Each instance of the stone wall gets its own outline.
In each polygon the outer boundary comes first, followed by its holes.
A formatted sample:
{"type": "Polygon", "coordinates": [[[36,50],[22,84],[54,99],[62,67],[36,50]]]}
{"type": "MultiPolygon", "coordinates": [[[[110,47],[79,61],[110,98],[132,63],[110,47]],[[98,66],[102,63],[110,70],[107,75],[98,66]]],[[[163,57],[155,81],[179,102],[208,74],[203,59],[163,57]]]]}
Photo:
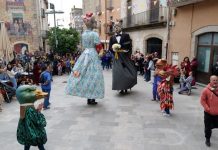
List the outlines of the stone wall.
{"type": "Polygon", "coordinates": [[[19,53],[24,50],[27,49],[31,52],[38,50],[40,45],[42,45],[40,42],[40,37],[41,39],[40,32],[41,34],[39,22],[39,17],[41,17],[40,10],[41,9],[37,0],[23,0],[23,2],[9,2],[9,0],[3,0],[5,1],[0,1],[0,7],[1,5],[0,14],[0,20],[5,22],[8,32],[11,43],[14,47],[16,52],[19,53]]]}

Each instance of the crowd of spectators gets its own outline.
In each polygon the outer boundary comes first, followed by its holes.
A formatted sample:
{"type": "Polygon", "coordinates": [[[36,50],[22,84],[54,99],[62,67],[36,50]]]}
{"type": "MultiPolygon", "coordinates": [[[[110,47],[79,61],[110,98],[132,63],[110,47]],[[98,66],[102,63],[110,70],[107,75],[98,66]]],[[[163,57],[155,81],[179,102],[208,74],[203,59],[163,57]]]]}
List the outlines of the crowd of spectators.
{"type": "Polygon", "coordinates": [[[15,96],[15,92],[17,88],[21,85],[27,84],[32,85],[40,85],[40,75],[42,72],[42,68],[44,68],[44,66],[50,65],[50,70],[51,76],[59,75],[60,76],[66,73],[69,74],[71,71],[71,69],[74,65],[80,53],[76,53],[72,55],[70,54],[65,55],[61,56],[62,55],[54,54],[53,52],[49,53],[43,53],[40,55],[37,54],[33,55],[27,51],[22,55],[15,55],[15,56],[13,60],[9,62],[7,62],[2,59],[0,59],[0,109],[1,112],[1,105],[2,101],[10,102],[13,97],[15,96]],[[8,94],[11,93],[11,95],[8,94]],[[3,101],[2,99],[3,96],[3,101]]]}

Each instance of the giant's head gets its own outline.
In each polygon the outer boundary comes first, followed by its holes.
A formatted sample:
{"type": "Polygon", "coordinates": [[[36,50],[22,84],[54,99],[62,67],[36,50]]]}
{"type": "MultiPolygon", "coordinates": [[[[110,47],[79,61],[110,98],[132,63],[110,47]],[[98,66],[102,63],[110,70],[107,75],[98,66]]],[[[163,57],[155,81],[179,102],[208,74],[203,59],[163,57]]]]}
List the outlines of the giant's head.
{"type": "Polygon", "coordinates": [[[87,15],[83,16],[83,20],[85,24],[88,29],[92,29],[96,28],[97,24],[97,21],[96,21],[94,16],[93,13],[87,13],[85,14],[87,15]]]}
{"type": "Polygon", "coordinates": [[[114,30],[116,33],[120,33],[122,30],[122,20],[115,22],[114,26],[114,30]]]}
{"type": "Polygon", "coordinates": [[[37,100],[42,98],[46,96],[48,94],[46,93],[45,93],[39,90],[37,90],[35,86],[25,85],[18,87],[16,91],[16,95],[17,99],[20,104],[33,103],[37,100]]]}

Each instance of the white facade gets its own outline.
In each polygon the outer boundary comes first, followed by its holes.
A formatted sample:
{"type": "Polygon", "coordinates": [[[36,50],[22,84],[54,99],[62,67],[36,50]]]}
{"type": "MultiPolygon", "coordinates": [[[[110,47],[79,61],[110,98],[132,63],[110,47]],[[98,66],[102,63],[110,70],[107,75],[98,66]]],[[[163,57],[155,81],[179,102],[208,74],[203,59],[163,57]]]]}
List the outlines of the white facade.
{"type": "Polygon", "coordinates": [[[165,28],[161,28],[157,29],[154,29],[142,30],[130,32],[127,33],[129,33],[132,40],[133,50],[133,52],[137,50],[144,54],[147,54],[147,40],[150,38],[157,38],[162,40],[162,58],[166,58],[166,54],[167,40],[167,29],[165,28]]]}
{"type": "MultiPolygon", "coordinates": [[[[137,50],[144,54],[147,54],[147,40],[150,38],[157,38],[161,40],[162,40],[162,58],[166,58],[167,39],[168,33],[167,25],[164,27],[145,27],[141,29],[138,29],[136,28],[129,31],[128,30],[125,32],[129,33],[132,40],[133,48],[133,52],[137,50]]],[[[146,2],[143,1],[145,0],[132,0],[132,5],[128,8],[126,0],[122,0],[120,5],[125,7],[121,7],[121,19],[127,17],[127,9],[132,9],[132,15],[136,15],[140,13],[146,13],[146,10],[149,15],[150,9],[150,0],[146,0],[146,2]]],[[[162,9],[161,10],[162,6],[166,6],[165,1],[160,1],[160,5],[159,14],[163,14],[165,19],[167,20],[167,8],[162,9]]],[[[148,20],[149,23],[149,16],[143,16],[143,19],[148,20]]],[[[140,22],[140,19],[137,20],[140,22]]],[[[162,17],[162,15],[159,16],[162,17]]]]}
{"type": "Polygon", "coordinates": [[[83,10],[80,8],[75,8],[75,5],[74,8],[71,9],[70,18],[70,27],[75,28],[77,31],[82,32],[83,24],[83,18],[82,20],[83,10]]]}

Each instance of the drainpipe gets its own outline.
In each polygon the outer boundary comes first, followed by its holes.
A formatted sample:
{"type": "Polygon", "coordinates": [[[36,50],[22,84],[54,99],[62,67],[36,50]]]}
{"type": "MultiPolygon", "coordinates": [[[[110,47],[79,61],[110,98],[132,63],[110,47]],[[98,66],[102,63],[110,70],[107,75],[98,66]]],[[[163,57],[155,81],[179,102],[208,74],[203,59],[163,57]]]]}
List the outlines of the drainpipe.
{"type": "Polygon", "coordinates": [[[170,29],[169,24],[171,20],[170,13],[170,6],[168,6],[167,9],[167,39],[166,52],[166,56],[165,56],[167,61],[168,58],[168,52],[170,37],[170,29]]]}
{"type": "Polygon", "coordinates": [[[105,48],[107,51],[107,42],[106,44],[107,40],[107,4],[108,0],[105,0],[105,22],[106,24],[105,29],[106,27],[105,32],[106,30],[105,35],[105,48]]]}

